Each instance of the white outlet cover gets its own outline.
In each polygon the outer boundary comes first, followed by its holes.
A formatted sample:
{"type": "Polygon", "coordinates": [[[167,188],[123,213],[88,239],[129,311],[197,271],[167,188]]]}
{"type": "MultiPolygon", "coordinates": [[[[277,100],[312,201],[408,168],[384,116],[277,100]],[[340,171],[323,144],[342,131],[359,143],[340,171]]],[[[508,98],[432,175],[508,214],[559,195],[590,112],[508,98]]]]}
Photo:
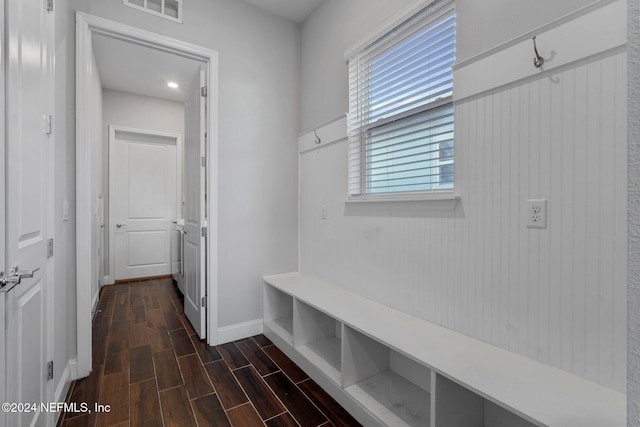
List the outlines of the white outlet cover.
{"type": "Polygon", "coordinates": [[[547,199],[531,199],[526,201],[526,224],[527,228],[534,228],[543,229],[547,227],[547,199]]]}

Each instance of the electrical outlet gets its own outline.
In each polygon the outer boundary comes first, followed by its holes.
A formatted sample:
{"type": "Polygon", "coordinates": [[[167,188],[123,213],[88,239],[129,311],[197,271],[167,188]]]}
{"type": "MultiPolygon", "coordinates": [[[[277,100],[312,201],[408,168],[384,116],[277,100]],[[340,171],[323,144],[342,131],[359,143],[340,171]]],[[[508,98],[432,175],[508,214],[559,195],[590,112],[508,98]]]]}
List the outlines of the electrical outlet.
{"type": "Polygon", "coordinates": [[[547,228],[547,200],[543,199],[536,199],[534,200],[527,200],[526,204],[527,208],[527,215],[526,219],[527,223],[527,228],[547,228]]]}
{"type": "Polygon", "coordinates": [[[321,219],[323,220],[327,220],[327,208],[326,206],[322,206],[321,209],[321,219]]]}

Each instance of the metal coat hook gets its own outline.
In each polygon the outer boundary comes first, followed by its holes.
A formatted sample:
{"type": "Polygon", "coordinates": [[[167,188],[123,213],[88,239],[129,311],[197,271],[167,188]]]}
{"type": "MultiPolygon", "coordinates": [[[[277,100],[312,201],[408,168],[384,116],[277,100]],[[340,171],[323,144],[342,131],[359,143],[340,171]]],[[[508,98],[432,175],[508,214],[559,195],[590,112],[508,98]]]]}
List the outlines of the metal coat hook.
{"type": "Polygon", "coordinates": [[[544,58],[538,53],[536,43],[536,35],[532,38],[534,46],[535,58],[533,59],[533,63],[536,68],[541,68],[544,63],[544,58]]]}
{"type": "Polygon", "coordinates": [[[321,140],[319,136],[318,135],[316,130],[313,130],[313,132],[315,136],[315,142],[316,144],[320,144],[321,142],[321,140]]]}

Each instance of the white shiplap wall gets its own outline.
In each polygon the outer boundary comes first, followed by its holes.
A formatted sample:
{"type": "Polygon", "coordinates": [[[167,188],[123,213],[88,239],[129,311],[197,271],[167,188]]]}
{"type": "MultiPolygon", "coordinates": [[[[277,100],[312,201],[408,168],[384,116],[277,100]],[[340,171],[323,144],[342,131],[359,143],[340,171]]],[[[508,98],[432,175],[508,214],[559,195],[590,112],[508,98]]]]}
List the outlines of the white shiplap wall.
{"type": "Polygon", "coordinates": [[[462,200],[453,207],[448,203],[345,204],[347,148],[344,141],[305,150],[305,137],[301,137],[300,174],[300,270],[401,310],[622,391],[626,385],[626,252],[627,248],[626,147],[626,47],[619,46],[457,101],[456,111],[456,185],[462,200]],[[529,229],[524,225],[526,199],[548,198],[548,229],[529,229]],[[327,208],[327,220],[320,219],[323,206],[327,208]]]}
{"type": "Polygon", "coordinates": [[[628,96],[629,100],[628,117],[628,129],[629,153],[628,157],[629,173],[628,199],[629,203],[629,213],[628,217],[629,231],[628,269],[629,273],[628,284],[628,370],[627,391],[628,413],[628,427],[640,427],[640,2],[628,2],[628,73],[628,96]]]}

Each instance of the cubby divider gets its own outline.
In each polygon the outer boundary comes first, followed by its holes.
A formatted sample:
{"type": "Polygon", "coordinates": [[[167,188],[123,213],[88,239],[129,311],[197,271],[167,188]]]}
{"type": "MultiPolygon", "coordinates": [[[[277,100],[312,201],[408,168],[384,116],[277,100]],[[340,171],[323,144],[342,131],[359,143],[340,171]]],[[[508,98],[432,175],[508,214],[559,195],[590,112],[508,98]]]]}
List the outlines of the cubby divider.
{"type": "Polygon", "coordinates": [[[294,347],[311,362],[315,364],[330,378],[338,384],[341,384],[341,323],[319,310],[299,300],[294,300],[294,347]]]}
{"type": "Polygon", "coordinates": [[[271,286],[264,286],[264,325],[271,329],[282,339],[290,345],[293,345],[293,297],[271,286]]]}
{"type": "Polygon", "coordinates": [[[483,419],[483,398],[454,382],[439,374],[432,373],[432,386],[431,393],[433,397],[432,406],[432,413],[431,424],[435,426],[445,426],[470,427],[484,426],[483,419]]]}

